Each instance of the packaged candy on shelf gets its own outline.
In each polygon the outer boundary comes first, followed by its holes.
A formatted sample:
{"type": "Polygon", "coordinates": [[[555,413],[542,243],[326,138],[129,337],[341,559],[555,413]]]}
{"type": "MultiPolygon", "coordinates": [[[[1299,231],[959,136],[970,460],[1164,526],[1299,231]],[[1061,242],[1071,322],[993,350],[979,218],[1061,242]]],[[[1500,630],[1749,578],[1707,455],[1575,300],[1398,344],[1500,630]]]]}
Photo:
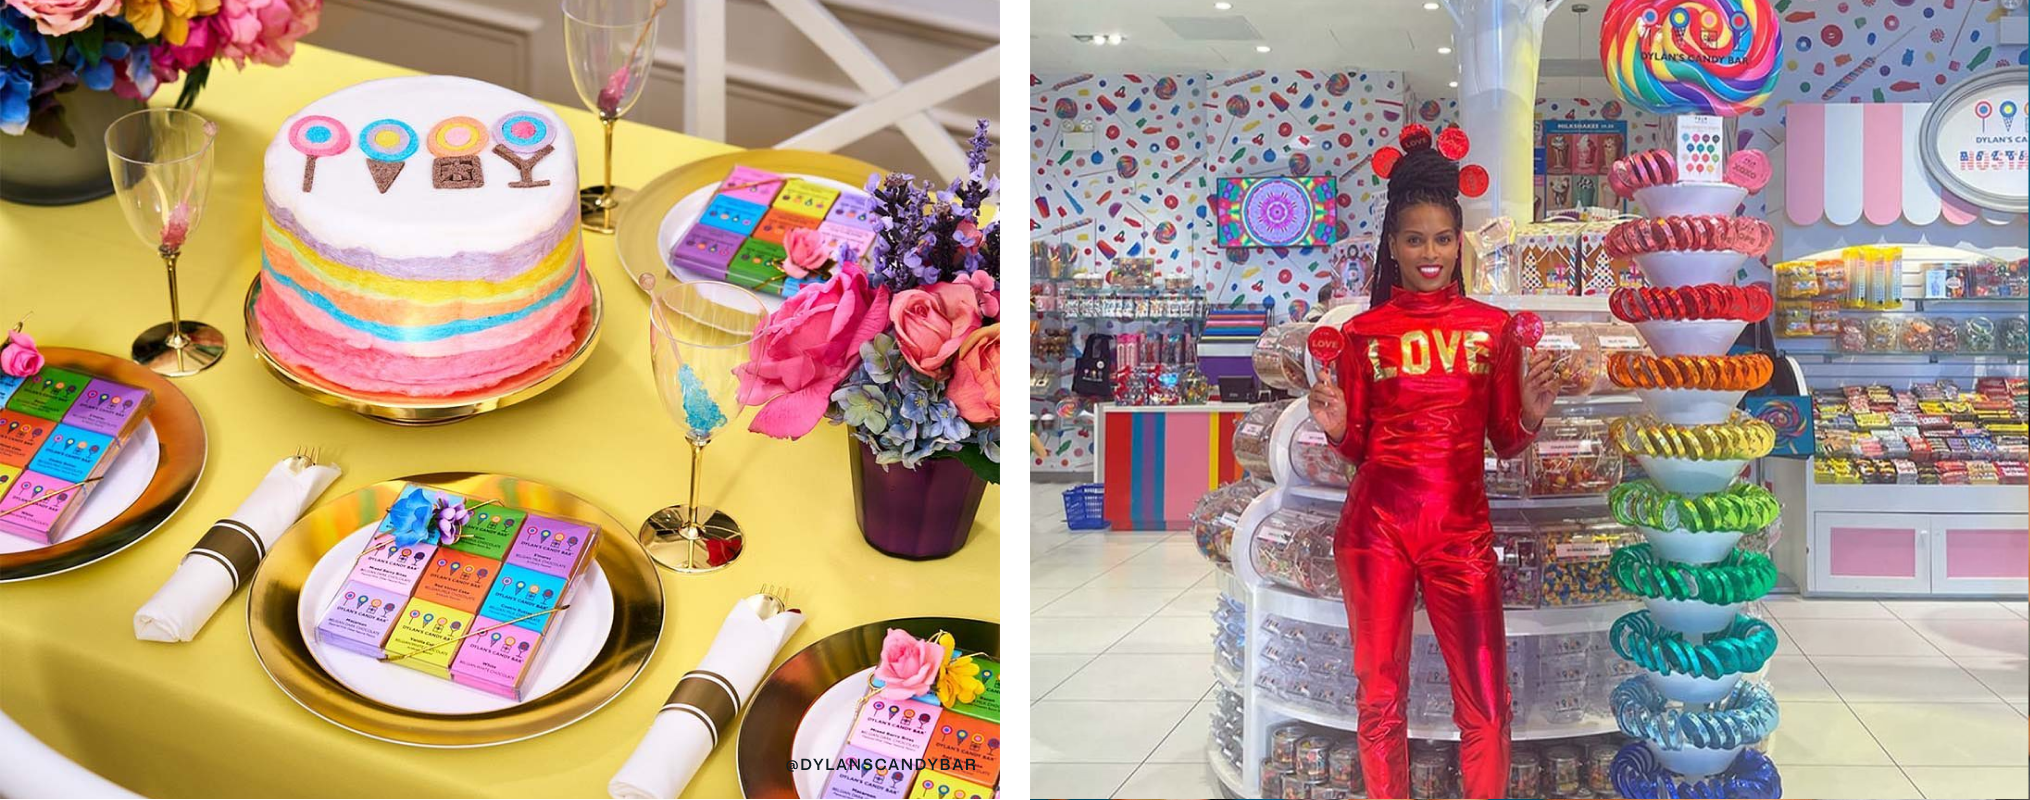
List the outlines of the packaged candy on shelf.
{"type": "Polygon", "coordinates": [[[1869,339],[1865,327],[1864,320],[1857,318],[1841,318],[1839,325],[1837,342],[1840,352],[1857,353],[1867,351],[1869,339]]]}
{"type": "Polygon", "coordinates": [[[1526,498],[1528,491],[1527,456],[1510,459],[1498,459],[1491,448],[1484,443],[1484,477],[1487,494],[1492,498],[1526,498]]]}
{"type": "Polygon", "coordinates": [[[1272,475],[1271,464],[1271,440],[1276,422],[1289,404],[1291,400],[1282,400],[1253,406],[1236,426],[1233,441],[1233,451],[1237,463],[1251,475],[1266,480],[1272,475]]]}
{"type": "Polygon", "coordinates": [[[1527,457],[1529,495],[1536,497],[1600,494],[1621,481],[1623,457],[1606,445],[1608,424],[1603,420],[1584,417],[1557,417],[1545,421],[1527,457]]]}
{"type": "Polygon", "coordinates": [[[1310,323],[1294,322],[1276,326],[1257,339],[1252,354],[1252,362],[1256,374],[1264,384],[1284,391],[1303,392],[1308,390],[1309,382],[1305,368],[1305,355],[1306,339],[1314,326],[1310,323]]]}
{"type": "Polygon", "coordinates": [[[1546,606],[1584,605],[1633,599],[1612,580],[1610,564],[1613,552],[1626,545],[1640,541],[1640,534],[1610,521],[1557,521],[1538,526],[1538,546],[1542,559],[1542,604],[1546,606]]]}
{"type": "Polygon", "coordinates": [[[1642,278],[1632,259],[1613,255],[1605,245],[1606,238],[1616,225],[1613,221],[1598,220],[1581,223],[1579,238],[1580,266],[1579,271],[1580,293],[1584,295],[1605,295],[1618,288],[1640,287],[1644,285],[1642,278]]]}
{"type": "Polygon", "coordinates": [[[1821,293],[1815,263],[1799,261],[1786,261],[1772,267],[1775,278],[1777,296],[1782,299],[1807,299],[1815,297],[1821,293]]]}
{"type": "Polygon", "coordinates": [[[1960,326],[1958,320],[1950,317],[1932,317],[1934,352],[1949,353],[1957,352],[1960,346],[1959,337],[1960,326]]]}
{"type": "Polygon", "coordinates": [[[1650,349],[1633,326],[1624,322],[1612,321],[1608,322],[1591,323],[1590,327],[1594,334],[1595,352],[1600,368],[1595,378],[1592,393],[1607,393],[1617,391],[1605,367],[1608,361],[1617,353],[1650,354],[1650,349]]]}
{"type": "Polygon", "coordinates": [[[1812,336],[1833,336],[1840,332],[1841,318],[1838,301],[1830,299],[1811,300],[1812,310],[1812,336]]]}
{"type": "Polygon", "coordinates": [[[1533,608],[1541,604],[1542,597],[1540,579],[1541,560],[1534,530],[1527,521],[1502,519],[1493,521],[1494,545],[1497,561],[1501,568],[1504,607],[1533,608]]]}
{"type": "Polygon", "coordinates": [[[1814,262],[1820,297],[1829,296],[1844,297],[1849,293],[1848,268],[1842,259],[1822,259],[1814,262]]]}
{"type": "Polygon", "coordinates": [[[2023,316],[2002,318],[1998,326],[1998,337],[1999,351],[2021,355],[2030,349],[2030,321],[2023,316]]]}
{"type": "Polygon", "coordinates": [[[1578,292],[1580,253],[1580,226],[1576,223],[1539,223],[1520,227],[1517,232],[1515,249],[1518,253],[1518,273],[1521,294],[1541,295],[1572,295],[1578,292]]]}
{"type": "Polygon", "coordinates": [[[1935,328],[1929,320],[1917,316],[1905,320],[1897,348],[1905,352],[1929,352],[1935,349],[1935,328]]]}
{"type": "Polygon", "coordinates": [[[1295,474],[1313,485],[1343,488],[1349,486],[1354,472],[1354,467],[1330,442],[1328,436],[1308,417],[1299,423],[1294,435],[1290,453],[1291,465],[1295,474]]]}
{"type": "Polygon", "coordinates": [[[1886,316],[1876,316],[1866,320],[1864,324],[1866,350],[1870,352],[1892,352],[1898,350],[1903,326],[1901,318],[1886,316]]]}
{"type": "Polygon", "coordinates": [[[1812,303],[1807,300],[1787,300],[1778,302],[1776,313],[1777,317],[1776,330],[1778,336],[1787,337],[1806,337],[1814,335],[1813,326],[1812,303]]]}

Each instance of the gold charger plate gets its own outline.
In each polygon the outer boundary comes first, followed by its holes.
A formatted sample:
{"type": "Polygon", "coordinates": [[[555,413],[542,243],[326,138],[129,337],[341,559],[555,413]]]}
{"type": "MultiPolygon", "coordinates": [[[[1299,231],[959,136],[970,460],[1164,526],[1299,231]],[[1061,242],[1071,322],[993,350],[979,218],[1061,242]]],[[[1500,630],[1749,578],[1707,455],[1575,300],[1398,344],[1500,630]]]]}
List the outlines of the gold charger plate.
{"type": "Polygon", "coordinates": [[[961,649],[996,654],[1000,651],[999,623],[966,618],[918,617],[873,622],[835,633],[808,646],[777,667],[762,684],[746,708],[736,744],[736,764],[744,798],[798,798],[790,767],[792,741],[809,707],[837,683],[878,664],[887,629],[899,628],[919,638],[927,638],[942,630],[952,634],[961,649]]]}
{"type": "Polygon", "coordinates": [[[657,282],[665,278],[678,280],[668,267],[667,255],[658,245],[657,239],[663,220],[677,203],[700,188],[721,182],[736,164],[775,173],[822,177],[857,187],[863,186],[870,174],[888,175],[888,171],[847,156],[813,151],[762,149],[735,152],[694,161],[667,172],[640,188],[621,209],[616,225],[616,252],[630,282],[643,292],[652,292],[657,282]]]}
{"type": "Polygon", "coordinates": [[[629,528],[593,504],[559,489],[530,480],[478,473],[435,473],[410,476],[371,485],[318,506],[286,531],[258,569],[248,596],[248,628],[255,653],[266,674],[295,702],[320,718],[363,735],[394,743],[441,748],[477,747],[515,742],[554,731],[590,715],[611,701],[637,677],[658,646],[664,615],[664,596],[654,565],[629,528]],[[500,502],[518,508],[595,522],[602,529],[595,556],[615,594],[613,625],[605,642],[587,669],[550,693],[507,709],[475,714],[430,714],[395,707],[358,695],[322,670],[301,633],[298,611],[303,585],[320,558],[343,539],[382,516],[404,484],[414,482],[500,502]]]}
{"type": "Polygon", "coordinates": [[[487,390],[441,398],[420,399],[409,396],[365,393],[339,386],[313,374],[299,372],[275,358],[262,340],[262,330],[254,308],[265,283],[258,274],[250,286],[243,308],[246,336],[259,361],[277,380],[320,403],[356,413],[368,418],[400,426],[415,427],[448,424],[519,403],[539,395],[565,380],[589,359],[598,341],[603,313],[603,299],[600,284],[587,270],[585,277],[592,287],[592,298],[580,316],[572,352],[561,365],[538,367],[487,390]]]}
{"type": "Polygon", "coordinates": [[[202,474],[208,451],[203,423],[191,401],[167,379],[129,359],[91,351],[50,346],[42,350],[47,366],[71,369],[151,391],[154,402],[147,419],[155,426],[159,442],[159,460],[154,476],[134,503],[108,523],[84,534],[50,546],[17,553],[0,554],[0,582],[19,581],[52,575],[81,567],[120,552],[157,530],[181,508],[202,474]]]}

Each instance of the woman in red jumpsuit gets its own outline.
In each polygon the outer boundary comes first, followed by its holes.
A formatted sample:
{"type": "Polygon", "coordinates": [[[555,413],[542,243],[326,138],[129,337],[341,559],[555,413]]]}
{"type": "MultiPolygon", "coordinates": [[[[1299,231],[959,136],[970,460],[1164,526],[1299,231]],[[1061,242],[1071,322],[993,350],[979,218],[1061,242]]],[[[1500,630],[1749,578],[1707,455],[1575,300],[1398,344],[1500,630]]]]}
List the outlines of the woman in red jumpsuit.
{"type": "MultiPolygon", "coordinates": [[[[1463,296],[1460,275],[1461,219],[1458,164],[1432,147],[1430,133],[1413,125],[1399,160],[1375,158],[1388,180],[1387,209],[1372,284],[1372,306],[1341,327],[1347,343],[1332,380],[1314,387],[1308,402],[1315,420],[1358,468],[1336,532],[1335,555],[1354,641],[1359,745],[1369,798],[1409,798],[1405,713],[1415,591],[1419,589],[1451,676],[1464,797],[1503,798],[1508,778],[1511,716],[1500,581],[1483,478],[1483,439],[1502,457],[1515,457],[1529,444],[1556,396],[1550,369],[1534,354],[1526,375],[1523,345],[1505,311],[1463,296]]],[[[1449,130],[1440,139],[1445,148],[1463,157],[1465,136],[1449,130]]]]}

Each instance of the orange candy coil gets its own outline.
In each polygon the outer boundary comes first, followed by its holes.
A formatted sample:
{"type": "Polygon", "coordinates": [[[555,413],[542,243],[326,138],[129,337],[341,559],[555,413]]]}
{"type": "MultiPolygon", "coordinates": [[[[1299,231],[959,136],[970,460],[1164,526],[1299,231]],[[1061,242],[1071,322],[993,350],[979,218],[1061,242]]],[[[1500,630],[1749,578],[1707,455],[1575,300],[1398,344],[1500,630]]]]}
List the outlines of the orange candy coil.
{"type": "Polygon", "coordinates": [[[1758,353],[1732,356],[1658,356],[1618,351],[1610,356],[1607,373],[1618,387],[1640,389],[1694,389],[1732,391],[1749,391],[1764,385],[1772,375],[1773,363],[1767,355],[1758,353]]]}
{"type": "Polygon", "coordinates": [[[1621,451],[1630,455],[1711,460],[1753,459],[1766,455],[1774,448],[1775,428],[1761,419],[1736,411],[1725,422],[1714,424],[1680,425],[1664,422],[1646,414],[1615,419],[1610,426],[1610,437],[1621,451]]]}

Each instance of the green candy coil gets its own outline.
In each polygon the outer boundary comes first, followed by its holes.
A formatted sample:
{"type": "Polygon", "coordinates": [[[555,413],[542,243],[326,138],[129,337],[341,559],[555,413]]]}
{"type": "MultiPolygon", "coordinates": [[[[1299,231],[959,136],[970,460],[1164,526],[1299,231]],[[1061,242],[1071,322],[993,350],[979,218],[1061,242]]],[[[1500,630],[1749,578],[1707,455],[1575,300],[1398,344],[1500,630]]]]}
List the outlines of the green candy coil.
{"type": "Polygon", "coordinates": [[[1638,525],[1661,530],[1680,530],[1694,532],[1713,532],[1728,531],[1755,532],[1769,525],[1780,514],[1781,506],[1772,494],[1758,485],[1738,481],[1722,491],[1704,495],[1686,496],[1666,491],[1647,478],[1618,485],[1609,492],[1609,504],[1617,520],[1625,525],[1638,525]]]}
{"type": "Polygon", "coordinates": [[[1688,564],[1661,560],[1649,544],[1637,544],[1617,550],[1611,558],[1611,570],[1616,582],[1623,590],[1640,597],[1656,599],[1691,600],[1718,605],[1725,605],[1757,599],[1768,593],[1776,583],[1777,571],[1767,556],[1736,548],[1721,562],[1710,564],[1688,564]]]}
{"type": "Polygon", "coordinates": [[[1645,610],[1624,615],[1615,622],[1610,631],[1610,640],[1616,653],[1646,670],[1666,675],[1681,674],[1718,680],[1726,675],[1758,671],[1774,653],[1778,639],[1769,624],[1741,614],[1724,630],[1701,636],[1698,642],[1687,641],[1684,634],[1664,628],[1645,610]]]}

